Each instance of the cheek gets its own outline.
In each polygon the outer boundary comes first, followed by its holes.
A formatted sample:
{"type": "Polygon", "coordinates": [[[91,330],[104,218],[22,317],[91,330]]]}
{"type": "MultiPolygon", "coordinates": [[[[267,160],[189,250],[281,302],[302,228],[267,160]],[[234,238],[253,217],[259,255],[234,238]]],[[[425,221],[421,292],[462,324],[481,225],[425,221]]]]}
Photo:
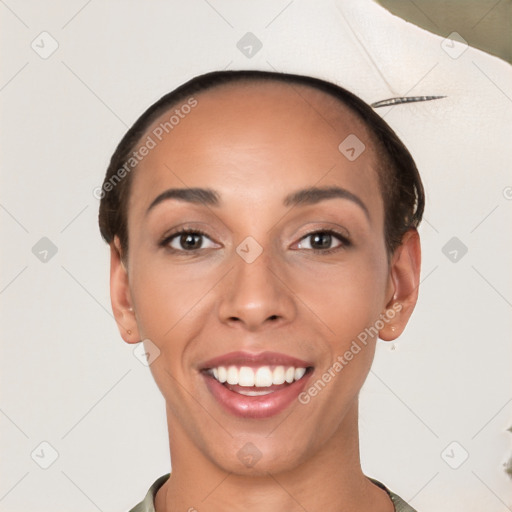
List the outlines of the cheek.
{"type": "Polygon", "coordinates": [[[182,265],[172,265],[157,258],[133,258],[133,272],[131,276],[130,286],[137,318],[137,323],[141,339],[148,339],[159,348],[159,355],[150,366],[151,372],[159,388],[176,414],[181,415],[179,404],[187,403],[187,394],[178,383],[188,383],[190,376],[187,372],[187,363],[194,345],[189,342],[198,336],[205,322],[205,310],[212,306],[205,300],[215,283],[215,276],[210,272],[199,272],[182,265]]]}
{"type": "Polygon", "coordinates": [[[293,276],[293,284],[290,286],[312,311],[312,319],[316,317],[329,328],[331,338],[338,340],[342,345],[359,334],[365,328],[374,323],[376,319],[382,311],[385,300],[387,277],[387,268],[381,256],[377,257],[377,251],[360,251],[341,263],[320,265],[317,263],[304,266],[289,273],[293,276]]]}
{"type": "Polygon", "coordinates": [[[130,278],[130,286],[140,332],[141,336],[152,338],[158,343],[168,338],[173,338],[173,334],[178,331],[182,322],[189,323],[199,303],[206,295],[211,288],[215,277],[212,273],[193,265],[173,265],[157,258],[151,259],[133,259],[133,272],[130,278]]]}

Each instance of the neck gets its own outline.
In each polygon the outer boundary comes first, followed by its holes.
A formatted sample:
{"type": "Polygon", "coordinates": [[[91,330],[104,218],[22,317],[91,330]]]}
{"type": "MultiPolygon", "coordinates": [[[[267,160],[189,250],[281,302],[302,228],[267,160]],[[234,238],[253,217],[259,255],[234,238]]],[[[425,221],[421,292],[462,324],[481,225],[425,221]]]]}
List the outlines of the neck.
{"type": "Polygon", "coordinates": [[[270,512],[286,510],[292,512],[308,510],[321,510],[325,512],[360,511],[392,512],[394,508],[386,492],[376,486],[365,477],[360,466],[358,423],[358,407],[357,400],[348,412],[336,431],[315,454],[291,469],[278,472],[267,471],[257,476],[236,474],[222,469],[208,458],[192,443],[189,436],[179,428],[179,424],[168,409],[167,413],[173,466],[171,477],[158,491],[155,501],[156,512],[172,512],[176,510],[207,510],[213,512],[229,510],[252,512],[264,510],[270,512]]]}

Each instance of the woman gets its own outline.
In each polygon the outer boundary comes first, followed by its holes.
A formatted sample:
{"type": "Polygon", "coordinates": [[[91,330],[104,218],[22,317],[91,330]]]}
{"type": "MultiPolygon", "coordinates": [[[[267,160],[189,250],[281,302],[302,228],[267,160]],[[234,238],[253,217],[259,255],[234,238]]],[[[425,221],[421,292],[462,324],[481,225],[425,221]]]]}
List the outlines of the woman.
{"type": "Polygon", "coordinates": [[[111,249],[111,295],[113,311],[122,337],[129,344],[143,340],[151,371],[166,401],[172,472],[155,481],[144,500],[133,511],[209,510],[408,511],[414,510],[381,483],[365,476],[360,467],[358,428],[358,395],[372,364],[377,337],[390,342],[402,333],[417,301],[420,267],[420,244],[417,230],[424,208],[423,187],[412,157],[388,125],[363,101],[336,85],[309,77],[258,71],[225,71],[198,76],[159,100],[139,118],[117,147],[105,177],[100,208],[100,230],[111,249]]]}

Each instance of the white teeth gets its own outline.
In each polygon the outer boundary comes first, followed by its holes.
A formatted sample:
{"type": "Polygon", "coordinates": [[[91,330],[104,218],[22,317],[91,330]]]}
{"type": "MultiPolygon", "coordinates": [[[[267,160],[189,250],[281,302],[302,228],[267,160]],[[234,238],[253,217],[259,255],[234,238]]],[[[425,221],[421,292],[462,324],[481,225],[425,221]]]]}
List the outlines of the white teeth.
{"type": "Polygon", "coordinates": [[[272,372],[268,366],[264,366],[257,369],[254,380],[256,387],[267,387],[272,386],[272,372]]]}
{"type": "Polygon", "coordinates": [[[230,366],[227,370],[227,383],[233,385],[234,385],[238,384],[239,380],[239,374],[238,369],[234,366],[230,366]]]}
{"type": "Polygon", "coordinates": [[[285,381],[285,370],[283,366],[277,366],[274,370],[272,376],[273,385],[274,384],[279,385],[284,383],[285,381]]]}
{"type": "Polygon", "coordinates": [[[239,371],[238,384],[241,386],[253,387],[255,383],[255,376],[253,370],[249,367],[241,367],[239,371]]]}
{"type": "Polygon", "coordinates": [[[296,380],[300,380],[304,375],[306,371],[306,369],[304,368],[296,368],[294,374],[294,379],[296,380]]]}
{"type": "MultiPolygon", "coordinates": [[[[268,366],[263,366],[256,368],[245,366],[240,367],[230,366],[227,368],[223,366],[210,369],[210,374],[221,383],[227,383],[231,385],[237,385],[245,387],[255,387],[262,388],[269,387],[273,385],[281,385],[285,383],[291,383],[302,378],[306,372],[306,368],[299,367],[299,368],[292,367],[276,366],[273,370],[268,366]]],[[[241,393],[250,396],[257,396],[271,392],[248,390],[241,393]]]]}
{"type": "Polygon", "coordinates": [[[269,390],[261,390],[257,391],[253,390],[238,390],[237,393],[240,394],[247,396],[261,396],[273,393],[273,391],[269,390]]]}
{"type": "MultiPolygon", "coordinates": [[[[218,378],[219,382],[224,383],[227,381],[227,373],[226,368],[221,366],[213,370],[217,370],[218,374],[218,378]]],[[[214,377],[217,378],[217,376],[215,376],[215,371],[214,373],[214,377]]]]}

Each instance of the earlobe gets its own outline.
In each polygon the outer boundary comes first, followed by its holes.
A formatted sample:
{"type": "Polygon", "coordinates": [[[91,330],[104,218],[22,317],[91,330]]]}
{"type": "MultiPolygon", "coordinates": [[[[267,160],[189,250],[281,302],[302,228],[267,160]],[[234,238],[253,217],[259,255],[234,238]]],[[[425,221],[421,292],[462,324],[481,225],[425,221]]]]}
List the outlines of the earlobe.
{"type": "Polygon", "coordinates": [[[388,320],[379,332],[379,337],[385,341],[391,341],[397,338],[404,330],[417,302],[421,262],[421,250],[419,234],[413,227],[404,234],[401,245],[396,249],[392,257],[390,272],[390,277],[393,294],[386,307],[385,315],[388,320]]]}
{"type": "Polygon", "coordinates": [[[126,343],[138,343],[140,339],[131,297],[128,276],[128,272],[123,261],[120,242],[118,237],[116,236],[110,246],[110,254],[111,258],[110,265],[110,290],[112,310],[121,336],[126,343]]]}

